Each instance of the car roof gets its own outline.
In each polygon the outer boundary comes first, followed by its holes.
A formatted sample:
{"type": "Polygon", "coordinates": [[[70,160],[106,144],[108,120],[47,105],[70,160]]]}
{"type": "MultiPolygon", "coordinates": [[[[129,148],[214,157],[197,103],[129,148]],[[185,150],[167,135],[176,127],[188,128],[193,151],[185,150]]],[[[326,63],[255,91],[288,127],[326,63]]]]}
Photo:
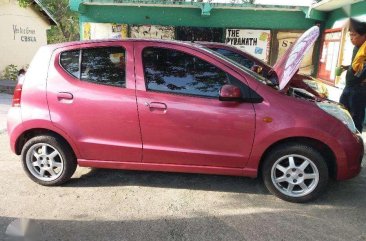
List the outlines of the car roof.
{"type": "Polygon", "coordinates": [[[141,41],[145,42],[162,43],[171,44],[175,44],[189,46],[193,46],[198,47],[203,45],[196,44],[191,42],[174,40],[153,39],[139,38],[129,38],[127,39],[109,39],[89,40],[85,40],[68,42],[53,44],[46,45],[46,47],[53,49],[83,44],[97,43],[118,42],[141,42],[141,41]]]}

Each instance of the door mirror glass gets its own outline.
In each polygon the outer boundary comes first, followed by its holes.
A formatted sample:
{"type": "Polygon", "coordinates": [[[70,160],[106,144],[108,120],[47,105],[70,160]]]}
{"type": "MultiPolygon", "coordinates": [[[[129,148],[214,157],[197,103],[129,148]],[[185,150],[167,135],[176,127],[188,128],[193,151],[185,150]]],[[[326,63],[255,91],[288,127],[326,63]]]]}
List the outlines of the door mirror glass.
{"type": "Polygon", "coordinates": [[[222,101],[241,101],[243,100],[241,91],[239,87],[233,85],[227,84],[221,87],[219,94],[219,100],[222,101]]]}

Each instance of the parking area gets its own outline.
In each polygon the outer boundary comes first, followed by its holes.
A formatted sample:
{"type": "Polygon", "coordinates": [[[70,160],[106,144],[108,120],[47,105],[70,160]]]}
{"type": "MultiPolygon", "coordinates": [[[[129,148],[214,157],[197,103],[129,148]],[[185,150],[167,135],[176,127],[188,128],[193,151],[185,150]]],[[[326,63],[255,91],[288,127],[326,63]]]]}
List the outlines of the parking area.
{"type": "Polygon", "coordinates": [[[42,187],[29,180],[23,171],[18,157],[10,152],[7,135],[3,132],[0,136],[0,228],[0,240],[6,240],[5,230],[12,221],[19,218],[31,219],[41,232],[38,240],[219,240],[366,240],[366,167],[358,177],[348,181],[330,183],[327,193],[315,202],[307,204],[296,204],[285,202],[269,194],[260,180],[248,178],[206,175],[131,171],[78,168],[71,181],[62,187],[42,187]]]}

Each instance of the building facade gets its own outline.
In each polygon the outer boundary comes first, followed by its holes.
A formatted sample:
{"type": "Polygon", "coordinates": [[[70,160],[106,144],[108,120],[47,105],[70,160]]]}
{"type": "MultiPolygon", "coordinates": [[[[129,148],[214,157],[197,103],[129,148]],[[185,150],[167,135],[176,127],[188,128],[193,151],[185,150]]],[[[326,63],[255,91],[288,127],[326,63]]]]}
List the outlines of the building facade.
{"type": "Polygon", "coordinates": [[[317,76],[329,85],[343,89],[345,82],[345,72],[340,76],[335,76],[335,68],[338,66],[343,65],[347,66],[351,64],[352,53],[353,51],[353,46],[350,40],[348,29],[348,19],[353,18],[366,22],[366,1],[354,0],[348,0],[338,1],[335,0],[331,1],[321,1],[313,6],[313,10],[324,12],[328,15],[324,20],[325,26],[322,37],[320,49],[319,64],[317,76]]]}
{"type": "Polygon", "coordinates": [[[305,30],[315,25],[320,26],[322,34],[312,50],[304,59],[299,72],[314,75],[328,85],[341,87],[345,76],[335,77],[335,68],[341,64],[346,65],[350,63],[353,47],[349,40],[347,22],[350,17],[361,18],[366,18],[366,0],[324,0],[316,1],[311,7],[293,7],[257,5],[250,3],[254,1],[232,1],[228,4],[212,1],[205,1],[141,0],[70,0],[70,8],[79,13],[81,39],[122,38],[132,37],[173,39],[191,41],[205,41],[224,42],[235,46],[248,52],[272,65],[305,30]]]}
{"type": "MultiPolygon", "coordinates": [[[[104,38],[152,38],[173,39],[187,41],[203,41],[224,42],[235,46],[271,64],[275,63],[296,38],[309,28],[320,23],[315,19],[307,18],[307,9],[299,7],[271,6],[258,6],[245,1],[227,4],[211,1],[210,3],[199,1],[166,1],[148,0],[144,1],[134,0],[70,0],[71,9],[78,12],[80,17],[80,31],[82,40],[104,38]]],[[[317,51],[311,51],[301,65],[301,72],[309,74],[314,73],[317,51]]]]}
{"type": "Polygon", "coordinates": [[[26,67],[30,62],[32,58],[40,46],[47,44],[47,36],[46,31],[50,28],[52,24],[56,24],[50,15],[43,11],[41,7],[35,2],[28,7],[24,8],[19,6],[18,2],[14,0],[0,0],[0,51],[1,55],[0,62],[0,73],[2,73],[5,67],[9,65],[15,65],[19,68],[26,67]]]}

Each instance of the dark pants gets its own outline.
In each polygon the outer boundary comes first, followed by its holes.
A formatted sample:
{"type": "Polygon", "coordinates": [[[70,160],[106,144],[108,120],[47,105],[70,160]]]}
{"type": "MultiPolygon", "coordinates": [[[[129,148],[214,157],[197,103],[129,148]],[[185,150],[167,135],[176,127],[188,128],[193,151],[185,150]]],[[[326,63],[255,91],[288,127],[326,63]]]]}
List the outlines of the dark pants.
{"type": "Polygon", "coordinates": [[[366,86],[356,86],[354,87],[345,87],[342,94],[340,98],[340,103],[343,104],[350,113],[352,117],[356,127],[362,133],[362,129],[365,115],[366,101],[366,86]]]}

